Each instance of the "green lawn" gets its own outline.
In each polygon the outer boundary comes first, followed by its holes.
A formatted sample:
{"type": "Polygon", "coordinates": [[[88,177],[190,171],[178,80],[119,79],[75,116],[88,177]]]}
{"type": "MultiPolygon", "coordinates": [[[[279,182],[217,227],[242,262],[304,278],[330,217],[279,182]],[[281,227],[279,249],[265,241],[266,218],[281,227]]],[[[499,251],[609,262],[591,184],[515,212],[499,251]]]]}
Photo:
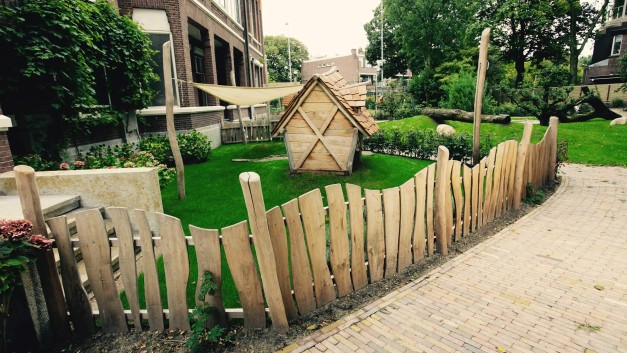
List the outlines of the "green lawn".
{"type": "MultiPolygon", "coordinates": [[[[609,121],[601,119],[594,119],[586,122],[559,124],[558,129],[558,139],[568,141],[570,162],[594,165],[610,165],[627,166],[627,125],[609,126],[609,121]]],[[[523,129],[523,124],[513,122],[509,125],[495,124],[481,124],[481,134],[489,133],[496,136],[496,141],[504,141],[510,139],[520,140],[523,129]]],[[[395,128],[403,130],[436,128],[437,123],[425,116],[417,116],[410,118],[380,123],[379,126],[386,129],[395,128]]],[[[532,144],[540,141],[547,127],[534,124],[532,136],[532,144]]],[[[447,122],[459,132],[465,131],[472,134],[472,124],[454,121],[447,122]]]]}

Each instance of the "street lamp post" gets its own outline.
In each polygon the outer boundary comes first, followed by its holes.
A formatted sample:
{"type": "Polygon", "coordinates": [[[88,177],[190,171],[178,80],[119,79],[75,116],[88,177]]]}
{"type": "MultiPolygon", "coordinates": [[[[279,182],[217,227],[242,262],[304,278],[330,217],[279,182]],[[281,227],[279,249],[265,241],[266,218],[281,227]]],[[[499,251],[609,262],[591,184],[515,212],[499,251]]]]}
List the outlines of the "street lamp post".
{"type": "Polygon", "coordinates": [[[293,82],[292,72],[291,61],[291,45],[289,33],[289,22],[284,23],[287,27],[287,31],[288,51],[288,63],[289,77],[289,81],[292,82],[293,82]]]}

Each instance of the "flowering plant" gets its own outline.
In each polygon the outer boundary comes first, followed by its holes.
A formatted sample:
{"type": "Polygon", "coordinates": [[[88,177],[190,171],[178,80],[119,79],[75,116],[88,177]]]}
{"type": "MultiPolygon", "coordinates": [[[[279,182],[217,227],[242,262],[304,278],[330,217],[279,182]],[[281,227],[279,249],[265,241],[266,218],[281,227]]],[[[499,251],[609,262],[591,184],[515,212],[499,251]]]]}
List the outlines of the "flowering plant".
{"type": "Polygon", "coordinates": [[[47,250],[51,249],[53,241],[41,235],[32,235],[33,224],[27,220],[0,220],[0,295],[2,299],[0,303],[0,315],[3,319],[3,326],[6,326],[7,319],[9,312],[9,304],[13,290],[16,286],[21,285],[21,279],[20,274],[26,267],[29,263],[33,263],[37,257],[37,252],[41,250],[47,250]]]}

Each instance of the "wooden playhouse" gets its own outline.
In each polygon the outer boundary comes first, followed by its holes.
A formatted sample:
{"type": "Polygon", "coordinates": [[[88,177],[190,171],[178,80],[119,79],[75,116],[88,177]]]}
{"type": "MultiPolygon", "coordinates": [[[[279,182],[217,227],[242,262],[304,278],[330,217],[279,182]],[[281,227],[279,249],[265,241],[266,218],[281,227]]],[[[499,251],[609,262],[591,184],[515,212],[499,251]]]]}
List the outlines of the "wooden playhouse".
{"type": "Polygon", "coordinates": [[[362,139],[364,135],[368,137],[377,132],[378,128],[373,118],[365,108],[366,90],[366,83],[347,85],[345,80],[335,69],[327,73],[313,76],[298,94],[294,96],[273,131],[273,137],[282,132],[289,158],[290,172],[294,173],[316,171],[350,174],[360,156],[362,139]]]}

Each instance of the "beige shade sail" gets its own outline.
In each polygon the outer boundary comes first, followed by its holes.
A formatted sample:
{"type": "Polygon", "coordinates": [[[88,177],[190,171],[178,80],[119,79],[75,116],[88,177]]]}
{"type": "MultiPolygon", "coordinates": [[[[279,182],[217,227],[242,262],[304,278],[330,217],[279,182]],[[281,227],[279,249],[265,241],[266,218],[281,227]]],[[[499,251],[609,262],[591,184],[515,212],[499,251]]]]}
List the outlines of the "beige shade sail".
{"type": "Polygon", "coordinates": [[[235,105],[251,105],[263,103],[300,91],[303,87],[303,85],[296,85],[281,87],[243,87],[193,83],[194,86],[222,100],[235,105]]]}

